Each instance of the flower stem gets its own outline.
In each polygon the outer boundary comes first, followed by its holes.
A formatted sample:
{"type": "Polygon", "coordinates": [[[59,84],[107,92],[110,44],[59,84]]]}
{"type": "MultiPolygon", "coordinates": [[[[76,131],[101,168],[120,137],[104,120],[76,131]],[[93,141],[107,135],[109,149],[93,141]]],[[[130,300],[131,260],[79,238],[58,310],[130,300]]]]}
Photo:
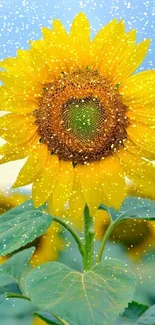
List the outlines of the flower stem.
{"type": "Polygon", "coordinates": [[[83,245],[78,235],[73,229],[70,225],[61,219],[57,217],[53,217],[53,220],[58,223],[60,224],[69,231],[75,240],[77,244],[79,251],[82,257],[84,256],[84,250],[83,245]]]}
{"type": "Polygon", "coordinates": [[[95,234],[93,224],[93,217],[90,216],[89,210],[87,204],[84,210],[84,249],[83,266],[85,271],[89,270],[93,266],[94,248],[94,238],[95,234]]]}
{"type": "Polygon", "coordinates": [[[122,220],[117,219],[114,221],[113,222],[111,218],[111,222],[105,233],[103,238],[101,242],[101,244],[98,251],[97,256],[96,262],[99,263],[101,261],[103,253],[106,243],[110,236],[113,230],[116,226],[116,224],[120,223],[122,220]]]}

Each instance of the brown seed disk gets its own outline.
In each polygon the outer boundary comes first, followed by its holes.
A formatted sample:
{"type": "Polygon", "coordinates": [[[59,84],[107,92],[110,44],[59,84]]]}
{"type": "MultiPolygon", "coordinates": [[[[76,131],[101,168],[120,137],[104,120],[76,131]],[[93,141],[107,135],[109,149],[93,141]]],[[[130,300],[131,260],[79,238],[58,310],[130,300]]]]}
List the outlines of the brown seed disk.
{"type": "Polygon", "coordinates": [[[60,159],[67,160],[77,163],[77,162],[82,163],[98,160],[110,154],[121,146],[126,136],[126,128],[128,124],[128,120],[126,115],[127,107],[122,103],[121,98],[117,91],[110,83],[107,79],[100,75],[97,71],[85,70],[86,71],[78,70],[71,73],[62,73],[60,77],[53,82],[49,84],[44,85],[43,95],[40,101],[39,109],[34,112],[36,119],[36,123],[38,126],[38,131],[43,142],[46,143],[51,153],[57,153],[60,159]],[[83,109],[82,102],[90,104],[95,102],[96,107],[100,112],[100,121],[93,135],[87,138],[80,136],[80,134],[75,134],[74,130],[68,128],[69,121],[67,121],[67,110],[69,110],[71,104],[79,104],[79,109],[83,109]]]}

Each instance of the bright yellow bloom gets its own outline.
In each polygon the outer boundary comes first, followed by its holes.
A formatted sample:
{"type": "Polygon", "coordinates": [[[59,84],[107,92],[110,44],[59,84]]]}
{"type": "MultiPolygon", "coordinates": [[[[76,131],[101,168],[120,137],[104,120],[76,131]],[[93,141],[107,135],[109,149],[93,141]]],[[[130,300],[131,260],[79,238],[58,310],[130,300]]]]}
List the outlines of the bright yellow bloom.
{"type": "Polygon", "coordinates": [[[3,85],[0,90],[0,109],[12,112],[0,118],[0,135],[8,142],[1,147],[0,152],[3,156],[1,163],[23,158],[28,156],[28,160],[21,170],[13,187],[23,186],[33,182],[32,195],[36,208],[47,201],[51,212],[58,216],[63,214],[67,202],[71,215],[80,215],[85,205],[89,206],[91,214],[94,214],[100,203],[119,208],[126,195],[126,188],[125,175],[143,190],[146,186],[153,190],[155,183],[155,167],[149,160],[155,159],[155,113],[154,109],[155,97],[155,71],[145,71],[132,75],[144,59],[149,47],[149,39],[136,45],[136,31],[125,32],[124,21],[113,20],[99,31],[92,41],[90,37],[90,25],[85,15],[81,13],[74,18],[69,35],[59,20],[54,20],[52,29],[42,28],[43,39],[32,42],[29,50],[18,50],[17,58],[8,58],[1,62],[1,67],[5,69],[0,74],[3,85]]]}

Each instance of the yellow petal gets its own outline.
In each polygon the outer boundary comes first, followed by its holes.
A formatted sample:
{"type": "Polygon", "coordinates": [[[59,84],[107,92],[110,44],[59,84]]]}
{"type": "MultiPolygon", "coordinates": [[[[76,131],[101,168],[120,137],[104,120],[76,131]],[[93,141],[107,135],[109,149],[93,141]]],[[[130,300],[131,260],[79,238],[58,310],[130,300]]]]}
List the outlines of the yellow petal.
{"type": "Polygon", "coordinates": [[[60,20],[56,19],[53,21],[53,28],[55,33],[57,37],[60,41],[64,41],[63,42],[68,40],[68,34],[65,29],[60,20]]]}
{"type": "Polygon", "coordinates": [[[28,90],[26,91],[33,89],[38,86],[38,82],[33,80],[32,76],[31,78],[29,78],[27,73],[23,71],[20,70],[19,67],[17,68],[10,68],[8,72],[0,71],[0,80],[2,80],[6,86],[19,91],[22,90],[20,91],[28,90]]]}
{"type": "Polygon", "coordinates": [[[42,27],[41,30],[42,33],[44,38],[47,39],[51,39],[52,35],[52,30],[48,29],[50,28],[42,27]]]}
{"type": "Polygon", "coordinates": [[[36,147],[32,149],[31,153],[28,158],[28,159],[21,170],[17,178],[17,179],[13,185],[13,188],[23,186],[31,183],[36,180],[36,179],[42,172],[46,162],[47,158],[48,151],[47,150],[47,145],[41,143],[36,146],[36,147]]]}
{"type": "Polygon", "coordinates": [[[24,142],[29,140],[33,135],[37,133],[37,130],[38,126],[36,125],[31,125],[27,123],[26,123],[19,129],[20,128],[8,129],[9,130],[0,129],[0,136],[7,141],[14,144],[24,142]]]}
{"type": "Polygon", "coordinates": [[[143,159],[142,159],[135,154],[133,154],[127,150],[126,151],[123,147],[121,150],[117,151],[117,154],[120,159],[120,162],[125,172],[126,176],[142,189],[149,187],[154,193],[155,183],[155,165],[154,165],[143,159]]]}
{"type": "Polygon", "coordinates": [[[20,88],[14,83],[12,87],[11,84],[7,86],[3,85],[4,86],[0,86],[0,100],[4,102],[3,105],[5,105],[5,101],[19,101],[26,105],[27,102],[33,104],[34,102],[35,104],[38,99],[38,97],[41,97],[42,93],[42,87],[44,86],[40,85],[37,89],[35,86],[30,88],[31,89],[20,88]]]}
{"type": "Polygon", "coordinates": [[[106,50],[105,49],[105,54],[102,60],[102,62],[99,69],[101,73],[106,75],[107,76],[112,80],[113,84],[117,84],[117,79],[119,75],[119,67],[128,54],[134,50],[136,37],[136,32],[137,31],[133,30],[128,33],[118,33],[118,35],[114,35],[115,40],[112,45],[110,50],[106,52],[106,50]],[[107,59],[105,58],[106,56],[107,54],[107,59]]]}
{"type": "Polygon", "coordinates": [[[61,216],[63,212],[65,204],[66,204],[69,199],[71,195],[74,181],[74,169],[72,163],[73,162],[71,162],[60,160],[59,165],[59,173],[55,188],[54,188],[51,199],[49,199],[49,209],[50,207],[50,202],[52,199],[52,208],[55,216],[61,216]]]}
{"type": "Polygon", "coordinates": [[[100,197],[101,192],[100,177],[99,162],[91,162],[93,163],[88,163],[84,165],[80,164],[77,164],[75,168],[77,172],[77,176],[81,185],[81,190],[85,201],[89,208],[92,217],[101,202],[101,195],[100,197]]]}
{"type": "Polygon", "coordinates": [[[35,135],[30,139],[25,142],[18,144],[7,143],[0,147],[0,154],[3,155],[4,155],[4,157],[0,159],[0,164],[6,163],[7,162],[16,160],[21,159],[27,157],[30,153],[33,147],[38,144],[39,138],[38,134],[33,134],[35,135]]]}
{"type": "Polygon", "coordinates": [[[59,76],[62,71],[66,71],[64,63],[66,60],[68,56],[65,55],[67,50],[66,49],[63,42],[62,44],[61,42],[55,44],[55,42],[52,36],[52,43],[44,40],[36,41],[39,43],[33,45],[31,49],[31,54],[33,62],[33,63],[37,68],[36,72],[37,76],[37,77],[42,84],[44,83],[51,82],[58,76],[59,76]]]}
{"type": "Polygon", "coordinates": [[[131,122],[133,124],[137,122],[138,121],[147,125],[155,125],[155,111],[154,107],[147,109],[141,109],[141,107],[140,107],[136,109],[129,110],[126,114],[131,122]]]}
{"type": "Polygon", "coordinates": [[[86,68],[88,64],[89,51],[90,45],[90,26],[87,17],[83,14],[85,13],[79,13],[75,18],[73,21],[70,32],[70,46],[71,44],[70,54],[71,58],[73,55],[74,61],[75,59],[74,66],[77,67],[86,68]]]}
{"type": "Polygon", "coordinates": [[[128,138],[124,141],[124,145],[127,150],[133,154],[135,154],[141,157],[146,158],[149,160],[154,160],[155,158],[155,154],[152,153],[138,145],[135,144],[132,140],[128,138]]]}
{"type": "Polygon", "coordinates": [[[115,30],[118,23],[117,19],[114,19],[100,29],[99,31],[95,36],[92,41],[92,44],[95,51],[95,47],[97,50],[99,46],[100,48],[100,50],[104,47],[102,46],[106,44],[104,43],[108,41],[108,35],[113,34],[114,30],[115,30]]]}
{"type": "Polygon", "coordinates": [[[68,35],[65,29],[60,20],[56,19],[54,21],[53,19],[52,26],[53,24],[53,28],[52,30],[48,28],[44,27],[41,28],[41,29],[44,39],[53,43],[55,43],[56,38],[58,42],[58,39],[63,41],[64,43],[64,38],[67,39],[68,37],[68,35]]]}
{"type": "Polygon", "coordinates": [[[102,190],[105,194],[108,199],[109,203],[109,205],[117,209],[119,209],[126,195],[126,185],[125,181],[124,172],[120,164],[118,157],[114,154],[111,156],[107,157],[100,161],[100,167],[102,178],[102,185],[101,183],[102,190]]]}
{"type": "Polygon", "coordinates": [[[1,111],[5,111],[17,113],[24,113],[22,114],[30,113],[39,108],[37,103],[30,102],[18,101],[18,99],[9,99],[9,97],[5,103],[3,102],[0,103],[0,109],[1,111]]]}
{"type": "Polygon", "coordinates": [[[135,123],[137,124],[131,125],[127,128],[127,133],[129,137],[136,145],[145,150],[153,154],[155,154],[155,131],[154,127],[152,128],[140,123],[135,123]]]}
{"type": "Polygon", "coordinates": [[[0,67],[5,69],[9,69],[7,68],[12,67],[15,65],[16,65],[16,61],[17,61],[15,57],[10,57],[12,58],[7,58],[3,60],[0,61],[0,67]]]}
{"type": "Polygon", "coordinates": [[[134,109],[138,109],[139,110],[144,109],[144,111],[149,104],[153,106],[154,106],[155,102],[155,71],[153,70],[149,70],[147,71],[141,72],[134,75],[130,77],[122,84],[118,90],[122,97],[124,104],[128,106],[131,111],[134,109]]]}
{"type": "Polygon", "coordinates": [[[0,117],[0,128],[9,129],[21,128],[19,127],[25,123],[25,122],[34,123],[35,119],[34,116],[30,115],[31,114],[25,115],[10,113],[11,114],[6,114],[0,117]]]}
{"type": "Polygon", "coordinates": [[[69,43],[69,36],[65,30],[65,29],[59,20],[53,20],[53,29],[51,30],[43,29],[45,39],[33,42],[32,43],[32,50],[33,62],[36,67],[36,63],[37,64],[36,60],[38,61],[39,67],[38,71],[39,75],[38,77],[41,82],[51,82],[52,79],[57,77],[62,71],[69,71],[71,58],[70,51],[72,44],[69,43]],[[40,74],[41,70],[43,72],[40,74]],[[41,61],[40,59],[41,56],[41,61]]]}
{"type": "Polygon", "coordinates": [[[78,42],[81,41],[89,39],[90,35],[90,25],[88,20],[85,14],[83,13],[79,13],[74,19],[72,23],[72,25],[70,31],[70,36],[75,42],[78,41],[78,42]]]}
{"type": "Polygon", "coordinates": [[[53,190],[55,186],[58,175],[59,163],[57,155],[50,155],[49,153],[47,162],[43,172],[39,178],[34,182],[32,189],[32,196],[35,206],[38,207],[42,205],[45,201],[47,201],[53,190]]]}
{"type": "Polygon", "coordinates": [[[138,67],[141,64],[145,57],[148,51],[150,40],[148,39],[140,43],[133,48],[131,46],[131,50],[129,50],[127,55],[121,61],[117,67],[116,71],[115,69],[115,74],[117,74],[115,81],[116,85],[118,83],[124,82],[124,80],[128,78],[138,67]]]}
{"type": "MultiPolygon", "coordinates": [[[[32,60],[33,64],[36,68],[35,74],[36,73],[38,79],[42,84],[47,82],[50,81],[50,76],[52,76],[53,75],[51,71],[51,69],[47,61],[45,60],[44,51],[46,52],[46,48],[39,47],[41,48],[39,50],[33,46],[30,50],[32,60]]],[[[48,53],[47,54],[48,56],[48,53]]]]}
{"type": "MultiPolygon", "coordinates": [[[[31,82],[34,82],[34,84],[39,86],[39,84],[35,71],[35,67],[31,59],[30,51],[28,50],[23,50],[19,49],[17,52],[17,57],[13,58],[9,58],[4,60],[0,62],[0,66],[5,69],[16,78],[18,76],[23,77],[23,74],[27,80],[29,76],[31,78],[31,82]]],[[[16,88],[19,89],[23,85],[18,85],[20,86],[16,88]]]]}
{"type": "Polygon", "coordinates": [[[122,45],[123,41],[125,41],[127,46],[127,40],[124,38],[127,38],[125,34],[124,21],[121,21],[115,25],[115,28],[111,29],[111,31],[107,38],[104,46],[104,50],[103,50],[101,59],[99,67],[99,71],[105,76],[110,75],[110,72],[117,63],[117,53],[120,49],[122,45]]]}
{"type": "Polygon", "coordinates": [[[64,213],[67,218],[67,220],[70,220],[71,224],[79,230],[82,230],[83,224],[83,214],[86,203],[85,202],[81,192],[80,185],[78,182],[77,176],[76,173],[76,168],[75,171],[75,179],[71,196],[69,200],[68,205],[65,210],[64,213]]]}
{"type": "Polygon", "coordinates": [[[97,68],[101,62],[102,57],[104,50],[105,47],[108,42],[109,38],[113,37],[114,32],[116,29],[117,23],[117,19],[114,19],[106,25],[100,30],[99,31],[94,38],[91,43],[90,58],[90,63],[89,63],[92,68],[97,68]]]}
{"type": "Polygon", "coordinates": [[[25,114],[30,113],[36,109],[38,108],[38,98],[34,98],[38,96],[36,93],[36,90],[31,89],[30,93],[28,90],[27,94],[23,93],[22,91],[18,90],[18,94],[10,85],[10,88],[6,88],[5,86],[1,86],[0,89],[0,109],[3,111],[8,111],[16,113],[25,114]]]}

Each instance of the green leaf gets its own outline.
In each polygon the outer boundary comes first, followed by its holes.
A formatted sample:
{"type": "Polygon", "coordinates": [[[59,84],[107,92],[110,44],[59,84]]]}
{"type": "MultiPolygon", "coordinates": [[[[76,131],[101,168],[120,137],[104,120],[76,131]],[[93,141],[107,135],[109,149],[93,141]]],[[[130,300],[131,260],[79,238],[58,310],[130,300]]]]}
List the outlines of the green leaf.
{"type": "Polygon", "coordinates": [[[34,251],[34,247],[27,249],[20,252],[14,255],[8,260],[3,264],[0,267],[0,293],[1,295],[8,292],[19,293],[21,293],[21,286],[22,276],[34,251]]]}
{"type": "MultiPolygon", "coordinates": [[[[11,292],[20,294],[21,292],[17,283],[15,283],[13,279],[3,275],[4,276],[0,276],[0,296],[2,300],[1,294],[2,295],[7,292],[11,292]]],[[[4,297],[6,298],[5,294],[4,297]]]]}
{"type": "Polygon", "coordinates": [[[12,278],[19,282],[21,275],[21,274],[27,265],[34,252],[35,248],[33,247],[31,247],[15,254],[13,256],[0,266],[0,275],[5,274],[3,275],[7,275],[12,278]]]}
{"type": "Polygon", "coordinates": [[[155,250],[152,250],[142,257],[141,260],[136,263],[133,264],[132,268],[136,275],[137,281],[135,296],[135,299],[145,304],[151,304],[155,303],[155,254],[155,250]]]}
{"type": "Polygon", "coordinates": [[[6,294],[0,294],[0,304],[5,301],[5,297],[6,299],[5,295],[6,294]]]}
{"type": "Polygon", "coordinates": [[[115,324],[116,325],[133,325],[136,320],[149,308],[147,305],[144,305],[140,303],[134,301],[130,303],[129,303],[128,307],[125,310],[121,316],[120,315],[115,324]]]}
{"type": "Polygon", "coordinates": [[[133,324],[135,325],[155,325],[155,305],[152,306],[143,314],[142,315],[137,321],[137,322],[133,324]]]}
{"type": "Polygon", "coordinates": [[[33,311],[34,313],[34,307],[30,301],[17,299],[12,299],[12,298],[4,301],[3,304],[0,305],[0,324],[3,325],[31,325],[33,324],[32,315],[33,311]]]}
{"type": "Polygon", "coordinates": [[[99,208],[107,211],[111,216],[113,220],[120,220],[132,218],[136,219],[136,218],[140,219],[151,220],[155,220],[155,202],[154,200],[139,198],[141,197],[127,197],[124,201],[119,211],[116,210],[110,207],[107,207],[102,204],[99,208]]]}
{"type": "Polygon", "coordinates": [[[135,197],[128,197],[123,203],[121,208],[119,212],[119,217],[120,219],[133,218],[137,218],[149,220],[155,220],[155,202],[154,200],[146,199],[135,197]]]}
{"type": "Polygon", "coordinates": [[[16,207],[10,210],[4,214],[0,216],[0,255],[5,255],[19,249],[43,234],[50,225],[52,221],[52,217],[48,214],[43,212],[41,208],[36,210],[33,205],[32,200],[29,200],[16,207]]]}
{"type": "Polygon", "coordinates": [[[61,323],[52,315],[47,312],[35,312],[34,315],[36,315],[43,320],[48,324],[53,325],[61,325],[61,323]]]}
{"type": "Polygon", "coordinates": [[[117,317],[132,299],[135,288],[135,276],[125,263],[116,259],[106,259],[91,269],[90,271],[83,273],[78,272],[58,262],[44,264],[39,267],[32,270],[26,278],[26,284],[28,295],[31,299],[33,304],[37,306],[40,310],[45,311],[60,317],[66,321],[71,325],[103,325],[112,324],[117,317]]]}

